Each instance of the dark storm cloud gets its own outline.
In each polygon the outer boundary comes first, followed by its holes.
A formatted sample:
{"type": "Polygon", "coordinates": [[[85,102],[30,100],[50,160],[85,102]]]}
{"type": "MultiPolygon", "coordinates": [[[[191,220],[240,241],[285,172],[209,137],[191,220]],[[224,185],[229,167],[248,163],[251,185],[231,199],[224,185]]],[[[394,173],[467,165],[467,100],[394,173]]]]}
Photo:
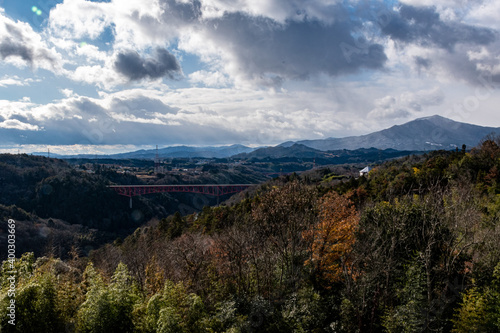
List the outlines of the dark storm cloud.
{"type": "Polygon", "coordinates": [[[324,73],[333,76],[355,72],[362,68],[377,69],[382,68],[387,59],[382,45],[355,39],[352,35],[353,28],[358,24],[350,20],[348,14],[343,7],[338,6],[336,11],[337,16],[333,23],[329,24],[315,20],[288,21],[281,24],[269,18],[251,16],[241,13],[225,14],[223,17],[206,22],[205,27],[211,39],[215,40],[226,51],[236,56],[240,70],[255,79],[270,77],[273,80],[282,78],[295,79],[307,79],[310,75],[324,73]]]}
{"type": "Polygon", "coordinates": [[[129,80],[154,79],[162,77],[167,77],[173,79],[182,72],[179,63],[175,57],[165,49],[161,48],[156,48],[154,56],[155,57],[143,58],[135,51],[127,51],[119,53],[114,64],[114,68],[120,73],[128,78],[129,80]]]}
{"type": "Polygon", "coordinates": [[[407,5],[403,5],[398,12],[392,13],[390,21],[380,27],[382,32],[395,40],[407,43],[417,43],[426,46],[430,46],[434,45],[450,51],[458,44],[486,45],[491,43],[496,39],[495,32],[489,29],[471,26],[457,22],[446,22],[442,20],[434,7],[415,7],[407,5]]]}

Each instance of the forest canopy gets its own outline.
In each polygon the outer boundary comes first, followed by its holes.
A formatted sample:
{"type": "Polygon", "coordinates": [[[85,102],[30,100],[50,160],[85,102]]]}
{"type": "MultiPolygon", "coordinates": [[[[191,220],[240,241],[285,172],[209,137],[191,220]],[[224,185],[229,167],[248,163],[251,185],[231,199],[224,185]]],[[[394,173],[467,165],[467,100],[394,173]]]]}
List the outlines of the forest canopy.
{"type": "MultiPolygon", "coordinates": [[[[299,175],[283,176],[263,184],[254,192],[229,205],[206,207],[199,213],[183,216],[178,213],[164,218],[158,224],[138,228],[131,236],[105,245],[84,257],[76,247],[67,260],[54,257],[36,257],[27,252],[16,263],[18,323],[15,327],[2,320],[2,332],[198,332],[500,332],[500,140],[490,137],[470,151],[440,151],[390,161],[377,166],[366,176],[335,179],[329,170],[317,170],[299,175]]],[[[6,317],[9,268],[4,261],[1,273],[0,316],[6,317]]]]}

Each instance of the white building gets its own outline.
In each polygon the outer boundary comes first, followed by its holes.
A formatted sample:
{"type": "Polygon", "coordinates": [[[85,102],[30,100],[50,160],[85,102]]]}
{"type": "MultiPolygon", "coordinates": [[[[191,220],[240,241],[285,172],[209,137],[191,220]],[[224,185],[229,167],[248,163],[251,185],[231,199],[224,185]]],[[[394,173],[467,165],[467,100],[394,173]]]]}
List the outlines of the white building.
{"type": "Polygon", "coordinates": [[[368,166],[363,169],[359,171],[360,178],[362,176],[368,175],[368,174],[372,169],[372,167],[368,166]]]}

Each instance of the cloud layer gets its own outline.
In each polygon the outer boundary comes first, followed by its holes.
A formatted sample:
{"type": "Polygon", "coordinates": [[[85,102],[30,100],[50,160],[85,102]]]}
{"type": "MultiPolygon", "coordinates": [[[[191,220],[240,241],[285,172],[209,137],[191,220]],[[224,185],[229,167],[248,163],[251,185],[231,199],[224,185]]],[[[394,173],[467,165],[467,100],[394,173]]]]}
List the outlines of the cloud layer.
{"type": "MultiPolygon", "coordinates": [[[[92,2],[83,0],[66,0],[51,8],[46,20],[38,30],[0,10],[0,65],[6,69],[0,88],[10,92],[0,95],[0,140],[14,144],[123,144],[230,143],[239,142],[259,144],[278,143],[285,140],[361,134],[414,118],[436,113],[459,114],[448,111],[476,100],[475,115],[479,122],[487,122],[498,101],[495,93],[500,82],[500,26],[492,13],[498,13],[498,2],[491,0],[386,1],[290,0],[161,0],[92,2]],[[33,99],[30,92],[43,86],[53,87],[55,93],[42,101],[33,99]]],[[[458,120],[469,121],[473,118],[462,114],[458,120]]]]}

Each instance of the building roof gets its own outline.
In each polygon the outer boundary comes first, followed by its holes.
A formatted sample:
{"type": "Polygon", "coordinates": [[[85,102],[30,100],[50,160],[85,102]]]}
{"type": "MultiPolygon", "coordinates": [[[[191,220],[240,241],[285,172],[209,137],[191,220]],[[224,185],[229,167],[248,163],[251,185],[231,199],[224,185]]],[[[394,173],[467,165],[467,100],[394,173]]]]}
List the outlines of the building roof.
{"type": "Polygon", "coordinates": [[[366,166],[364,169],[360,170],[360,173],[367,173],[371,170],[373,169],[369,166],[366,166]]]}

